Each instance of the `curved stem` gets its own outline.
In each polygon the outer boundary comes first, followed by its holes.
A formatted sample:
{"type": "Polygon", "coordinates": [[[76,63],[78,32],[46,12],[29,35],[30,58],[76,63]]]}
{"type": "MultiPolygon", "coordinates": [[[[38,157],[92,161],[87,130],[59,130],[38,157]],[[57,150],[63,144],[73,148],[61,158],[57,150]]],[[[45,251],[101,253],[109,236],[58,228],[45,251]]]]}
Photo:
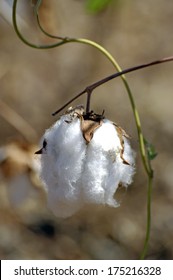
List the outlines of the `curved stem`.
{"type": "Polygon", "coordinates": [[[64,41],[50,45],[37,45],[28,41],[26,38],[24,38],[19,30],[17,23],[17,18],[16,20],[17,11],[16,13],[17,8],[17,4],[18,0],[14,0],[13,3],[12,17],[13,25],[14,28],[16,33],[22,42],[24,43],[30,47],[37,49],[47,49],[56,47],[61,45],[65,42],[62,42],[64,41]]]}
{"type": "MultiPolygon", "coordinates": [[[[147,226],[146,237],[144,245],[144,249],[140,258],[144,258],[147,250],[150,233],[151,215],[151,195],[152,183],[153,173],[147,158],[145,147],[144,139],[141,127],[140,117],[139,116],[132,93],[126,79],[124,75],[121,75],[121,78],[127,91],[131,105],[136,125],[139,140],[140,152],[144,168],[147,174],[148,178],[148,191],[147,222],[147,226]]],[[[52,38],[60,40],[61,41],[48,45],[41,45],[33,44],[23,37],[19,30],[17,25],[16,14],[17,0],[14,0],[13,5],[13,22],[14,28],[18,36],[24,43],[33,48],[38,49],[48,49],[57,47],[67,43],[80,43],[92,46],[98,50],[108,58],[110,62],[111,62],[118,72],[122,71],[120,67],[116,61],[113,57],[107,50],[97,43],[87,39],[79,38],[79,39],[64,37],[55,36],[48,33],[41,27],[39,20],[38,14],[38,10],[40,6],[42,1],[38,0],[35,9],[36,14],[38,23],[41,30],[44,34],[52,38]]],[[[78,95],[79,98],[84,92],[87,92],[87,88],[78,95]]],[[[86,108],[88,109],[89,104],[86,108]]],[[[73,100],[77,99],[75,97],[73,100]]]]}

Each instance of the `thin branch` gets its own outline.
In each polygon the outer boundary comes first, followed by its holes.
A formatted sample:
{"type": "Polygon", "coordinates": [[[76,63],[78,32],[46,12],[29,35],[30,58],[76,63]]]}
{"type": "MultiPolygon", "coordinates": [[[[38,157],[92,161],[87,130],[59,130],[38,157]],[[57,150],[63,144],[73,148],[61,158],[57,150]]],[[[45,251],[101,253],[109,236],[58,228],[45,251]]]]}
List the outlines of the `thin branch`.
{"type": "Polygon", "coordinates": [[[59,113],[66,107],[81,96],[85,93],[86,93],[86,89],[84,90],[71,99],[66,103],[59,109],[53,113],[52,112],[52,116],[54,116],[59,113]]]}
{"type": "Polygon", "coordinates": [[[158,60],[147,63],[132,67],[126,69],[121,71],[121,72],[116,73],[106,77],[103,79],[89,86],[88,88],[92,91],[99,86],[115,78],[134,71],[149,67],[155,65],[167,62],[173,61],[173,56],[169,56],[171,57],[168,57],[158,60]]]}
{"type": "Polygon", "coordinates": [[[168,57],[158,60],[143,64],[125,69],[121,71],[108,76],[86,87],[86,88],[71,99],[64,105],[52,114],[53,116],[59,113],[67,106],[75,100],[77,99],[84,94],[89,92],[90,94],[94,91],[93,90],[102,85],[113,79],[128,73],[145,68],[159,64],[167,62],[173,61],[173,56],[169,56],[171,57],[168,57]]]}

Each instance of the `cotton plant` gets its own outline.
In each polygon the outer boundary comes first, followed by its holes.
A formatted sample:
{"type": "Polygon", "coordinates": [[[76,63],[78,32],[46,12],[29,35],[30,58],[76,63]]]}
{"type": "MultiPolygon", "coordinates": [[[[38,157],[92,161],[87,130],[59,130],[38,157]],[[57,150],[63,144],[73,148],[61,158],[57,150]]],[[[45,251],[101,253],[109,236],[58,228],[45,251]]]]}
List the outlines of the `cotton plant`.
{"type": "MultiPolygon", "coordinates": [[[[41,163],[40,175],[44,183],[48,196],[48,202],[49,206],[57,216],[63,217],[67,217],[74,214],[85,204],[89,203],[106,204],[112,207],[118,206],[118,202],[113,198],[120,183],[126,187],[132,182],[133,175],[135,170],[134,165],[134,154],[130,146],[129,138],[123,129],[116,124],[108,120],[102,115],[97,115],[89,110],[87,105],[85,114],[83,107],[72,108],[65,113],[51,128],[46,131],[42,141],[42,148],[36,153],[41,155],[40,161],[41,163]]],[[[147,177],[147,213],[146,232],[144,244],[140,259],[144,259],[147,252],[150,238],[151,220],[151,194],[153,185],[154,173],[151,162],[156,157],[156,153],[153,145],[146,140],[142,131],[140,118],[131,89],[124,74],[148,67],[167,62],[173,61],[173,56],[167,57],[135,66],[122,70],[113,56],[101,45],[88,39],[70,37],[66,35],[62,37],[49,33],[42,25],[39,14],[42,1],[31,2],[38,27],[43,34],[48,37],[57,40],[49,44],[36,44],[28,40],[18,27],[18,20],[20,22],[20,16],[16,17],[18,11],[17,7],[18,0],[4,0],[0,2],[6,2],[13,3],[12,14],[13,27],[17,35],[23,43],[32,48],[41,50],[54,48],[71,43],[77,43],[92,46],[108,59],[115,68],[116,72],[87,87],[68,102],[61,109],[65,107],[80,96],[86,93],[90,96],[94,89],[120,76],[126,89],[134,117],[137,130],[139,145],[139,150],[144,170],[147,177]]],[[[4,7],[0,11],[0,15],[6,18],[4,7]]]]}
{"type": "Polygon", "coordinates": [[[102,115],[95,114],[94,112],[84,113],[84,106],[78,106],[74,108],[70,107],[44,134],[42,142],[42,148],[35,153],[41,155],[40,161],[41,163],[40,175],[47,192],[48,202],[48,206],[57,217],[68,217],[72,215],[85,205],[90,203],[107,205],[113,207],[120,206],[114,197],[114,195],[120,184],[126,187],[131,184],[135,169],[134,153],[129,142],[129,137],[123,129],[115,123],[107,119],[102,115]]]}

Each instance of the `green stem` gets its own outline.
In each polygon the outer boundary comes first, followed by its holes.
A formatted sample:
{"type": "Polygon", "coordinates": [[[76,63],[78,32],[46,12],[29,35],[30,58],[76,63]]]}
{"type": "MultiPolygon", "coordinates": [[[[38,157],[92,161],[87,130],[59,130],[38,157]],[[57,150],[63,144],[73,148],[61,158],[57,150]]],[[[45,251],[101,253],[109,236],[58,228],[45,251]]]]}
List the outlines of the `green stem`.
{"type": "MultiPolygon", "coordinates": [[[[151,216],[151,197],[152,183],[153,173],[147,157],[146,152],[143,133],[142,132],[140,119],[139,114],[137,110],[133,96],[127,81],[124,75],[122,75],[121,78],[127,91],[131,105],[136,125],[139,141],[140,152],[144,168],[146,172],[148,179],[148,191],[147,198],[148,196],[147,207],[147,225],[146,236],[144,244],[144,248],[141,257],[142,260],[145,256],[147,251],[150,234],[151,216]]],[[[103,54],[104,54],[113,65],[118,72],[120,72],[121,68],[111,54],[107,50],[97,43],[87,39],[81,38],[75,39],[77,38],[60,37],[52,35],[48,33],[44,30],[40,24],[38,14],[38,10],[41,4],[42,0],[38,0],[35,9],[38,24],[42,32],[46,35],[52,38],[60,40],[61,41],[48,45],[39,45],[31,43],[27,39],[23,37],[18,28],[17,23],[16,16],[17,0],[14,0],[13,5],[13,22],[14,28],[18,36],[24,43],[33,48],[38,49],[48,49],[57,47],[63,45],[67,43],[80,43],[92,46],[98,50],[103,54]]]]}
{"type": "Polygon", "coordinates": [[[147,252],[148,250],[149,242],[150,238],[151,226],[151,197],[152,191],[153,177],[151,176],[150,175],[148,179],[148,183],[147,200],[147,223],[146,234],[144,244],[144,246],[141,254],[140,257],[141,260],[144,260],[147,252]]]}
{"type": "Polygon", "coordinates": [[[14,0],[13,5],[12,17],[13,25],[15,31],[18,36],[22,42],[32,48],[39,49],[48,49],[57,47],[67,43],[70,42],[69,40],[65,38],[62,40],[60,42],[48,45],[44,45],[43,43],[43,45],[35,44],[30,42],[25,38],[24,38],[19,29],[17,23],[17,18],[16,20],[17,11],[16,13],[17,8],[17,4],[18,0],[14,0]]]}

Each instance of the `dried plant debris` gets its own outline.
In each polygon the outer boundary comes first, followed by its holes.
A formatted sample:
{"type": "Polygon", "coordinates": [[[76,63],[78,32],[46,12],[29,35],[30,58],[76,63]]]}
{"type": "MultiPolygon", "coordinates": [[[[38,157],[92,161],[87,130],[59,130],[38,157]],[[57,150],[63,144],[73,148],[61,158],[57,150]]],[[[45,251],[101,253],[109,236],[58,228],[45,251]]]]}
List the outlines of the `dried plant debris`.
{"type": "Polygon", "coordinates": [[[109,120],[105,118],[103,114],[99,115],[93,112],[85,113],[82,105],[75,108],[69,108],[52,127],[47,130],[43,137],[43,147],[35,154],[41,154],[41,169],[40,175],[45,185],[47,192],[48,202],[48,206],[58,217],[67,217],[72,215],[87,203],[103,204],[115,207],[119,205],[113,197],[120,183],[126,187],[131,183],[135,171],[134,164],[134,153],[129,144],[129,137],[121,127],[109,120]]]}
{"type": "Polygon", "coordinates": [[[0,174],[1,182],[3,182],[5,186],[8,199],[11,206],[16,207],[20,207],[27,204],[33,197],[38,197],[42,191],[43,193],[41,183],[38,177],[38,171],[39,165],[38,161],[34,160],[33,156],[33,152],[36,148],[36,146],[25,142],[18,141],[14,141],[9,143],[4,146],[0,147],[0,174]]]}

